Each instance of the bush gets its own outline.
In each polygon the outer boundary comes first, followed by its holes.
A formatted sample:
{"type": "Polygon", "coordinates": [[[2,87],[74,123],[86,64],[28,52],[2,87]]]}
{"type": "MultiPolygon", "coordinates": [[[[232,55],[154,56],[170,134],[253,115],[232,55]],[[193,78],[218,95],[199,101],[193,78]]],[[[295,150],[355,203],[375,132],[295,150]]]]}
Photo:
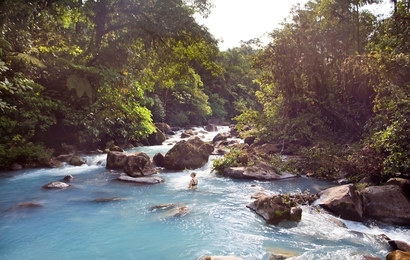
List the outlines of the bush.
{"type": "Polygon", "coordinates": [[[245,153],[244,151],[234,148],[233,148],[221,158],[215,159],[213,162],[212,171],[221,172],[224,168],[229,167],[234,167],[241,166],[241,162],[240,159],[245,153]]]}
{"type": "Polygon", "coordinates": [[[29,142],[21,143],[12,147],[8,147],[4,144],[0,144],[0,169],[5,170],[10,168],[13,163],[18,163],[23,165],[42,164],[46,164],[53,154],[53,150],[45,148],[43,144],[37,144],[29,142]]]}

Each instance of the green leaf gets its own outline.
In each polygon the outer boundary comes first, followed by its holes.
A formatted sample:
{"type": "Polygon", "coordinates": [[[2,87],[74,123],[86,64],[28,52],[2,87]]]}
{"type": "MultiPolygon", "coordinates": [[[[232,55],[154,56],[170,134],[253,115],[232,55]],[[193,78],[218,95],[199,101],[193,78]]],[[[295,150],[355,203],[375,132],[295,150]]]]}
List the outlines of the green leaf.
{"type": "Polygon", "coordinates": [[[66,82],[67,87],[69,90],[74,89],[76,90],[76,93],[79,99],[80,98],[85,94],[90,98],[88,99],[92,100],[92,90],[90,82],[86,78],[76,75],[72,75],[67,78],[67,84],[66,82]]]}
{"type": "Polygon", "coordinates": [[[23,53],[19,53],[16,56],[19,60],[23,60],[40,68],[46,68],[46,67],[39,59],[28,54],[23,53]]]}

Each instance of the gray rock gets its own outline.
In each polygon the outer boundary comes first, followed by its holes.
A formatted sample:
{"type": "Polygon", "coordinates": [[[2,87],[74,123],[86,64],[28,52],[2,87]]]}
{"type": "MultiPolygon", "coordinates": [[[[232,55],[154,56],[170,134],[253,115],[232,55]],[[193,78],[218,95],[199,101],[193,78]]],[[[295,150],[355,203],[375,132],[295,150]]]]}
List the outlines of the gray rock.
{"type": "Polygon", "coordinates": [[[185,130],[182,134],[181,132],[181,138],[187,138],[197,135],[198,133],[190,129],[187,129],[189,130],[185,130]]]}
{"type": "Polygon", "coordinates": [[[242,260],[244,259],[240,258],[233,256],[204,256],[199,259],[200,260],[242,260]]]}
{"type": "Polygon", "coordinates": [[[153,124],[157,127],[156,128],[166,134],[174,134],[173,131],[172,131],[170,126],[166,123],[160,122],[158,122],[153,124]]]}
{"type": "Polygon", "coordinates": [[[255,136],[249,136],[244,139],[244,143],[249,144],[247,145],[252,145],[254,142],[256,138],[255,136]]]}
{"type": "Polygon", "coordinates": [[[49,189],[64,189],[69,187],[69,184],[63,182],[55,181],[56,182],[51,182],[46,184],[42,186],[42,188],[49,189]]]}
{"type": "Polygon", "coordinates": [[[116,152],[124,152],[124,150],[118,146],[113,146],[109,148],[109,151],[116,152]]]}
{"type": "Polygon", "coordinates": [[[228,135],[224,133],[219,133],[212,139],[212,143],[214,143],[218,141],[226,141],[228,137],[228,135]]]}
{"type": "Polygon", "coordinates": [[[162,143],[166,140],[166,136],[163,131],[162,131],[157,127],[156,126],[156,131],[148,136],[148,141],[150,145],[162,145],[162,143]]]}
{"type": "Polygon", "coordinates": [[[302,209],[296,207],[297,204],[288,197],[284,195],[274,195],[270,196],[261,196],[256,200],[248,204],[247,207],[255,211],[259,215],[265,219],[268,224],[272,224],[277,225],[283,220],[296,221],[296,222],[301,220],[302,209]]]}
{"type": "Polygon", "coordinates": [[[164,167],[164,159],[165,155],[162,153],[156,153],[153,158],[153,160],[158,167],[164,167]]]}
{"type": "Polygon", "coordinates": [[[73,156],[73,154],[60,154],[62,155],[58,155],[55,159],[61,162],[65,162],[68,163],[73,156]]]}
{"type": "Polygon", "coordinates": [[[86,164],[86,160],[84,158],[77,156],[72,156],[69,161],[68,163],[71,165],[76,166],[80,166],[84,164],[86,164]]]}
{"type": "Polygon", "coordinates": [[[392,250],[398,250],[410,252],[410,244],[404,241],[398,240],[390,240],[388,241],[389,245],[394,249],[392,250]]]}
{"type": "Polygon", "coordinates": [[[410,226],[410,202],[404,194],[399,186],[395,185],[385,185],[383,186],[374,186],[368,187],[361,192],[363,199],[364,216],[373,219],[394,224],[402,225],[406,226],[410,226]]]}
{"type": "Polygon", "coordinates": [[[318,195],[320,196],[319,205],[325,209],[331,212],[337,216],[343,219],[351,220],[356,221],[362,221],[363,211],[362,203],[360,194],[356,190],[355,186],[352,184],[349,184],[330,188],[320,192],[318,195]]]}
{"type": "Polygon", "coordinates": [[[106,168],[109,169],[123,169],[125,163],[127,159],[127,154],[126,154],[122,152],[110,151],[107,155],[106,168]]]}
{"type": "Polygon", "coordinates": [[[205,126],[204,129],[209,132],[214,132],[218,131],[218,130],[217,126],[212,124],[209,124],[205,126]]]}
{"type": "Polygon", "coordinates": [[[410,180],[401,178],[390,178],[386,183],[386,185],[396,185],[400,187],[405,195],[406,195],[409,200],[410,198],[410,180]]]}
{"type": "Polygon", "coordinates": [[[212,153],[214,148],[211,144],[203,141],[198,137],[190,137],[187,141],[184,140],[180,141],[173,146],[166,154],[164,158],[164,166],[166,169],[173,170],[196,169],[201,167],[205,165],[208,161],[209,157],[212,153]]]}
{"type": "Polygon", "coordinates": [[[133,177],[139,177],[151,175],[157,173],[157,170],[155,165],[153,161],[147,154],[143,152],[139,152],[131,155],[128,155],[125,162],[123,167],[124,171],[128,176],[133,177]]]}
{"type": "Polygon", "coordinates": [[[10,170],[16,171],[19,170],[23,169],[23,166],[17,163],[13,163],[10,168],[10,170]]]}
{"type": "Polygon", "coordinates": [[[66,181],[71,181],[73,178],[73,176],[69,174],[67,175],[62,179],[66,181]]]}

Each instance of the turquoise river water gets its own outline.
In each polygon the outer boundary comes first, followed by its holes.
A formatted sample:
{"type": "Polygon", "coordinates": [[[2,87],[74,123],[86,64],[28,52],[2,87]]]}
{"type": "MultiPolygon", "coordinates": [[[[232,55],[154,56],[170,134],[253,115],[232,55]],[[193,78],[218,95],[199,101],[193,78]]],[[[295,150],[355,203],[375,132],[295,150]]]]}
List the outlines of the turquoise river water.
{"type": "MultiPolygon", "coordinates": [[[[198,170],[199,188],[195,191],[187,190],[190,171],[173,172],[161,170],[158,175],[166,180],[163,184],[143,185],[116,181],[116,176],[105,169],[106,155],[87,156],[88,164],[79,167],[67,166],[55,169],[27,169],[15,172],[5,172],[0,175],[0,259],[148,259],[171,259],[194,260],[206,255],[232,255],[246,259],[268,259],[271,252],[295,255],[290,259],[360,259],[361,254],[385,257],[389,250],[387,245],[378,241],[374,236],[383,233],[394,239],[410,241],[410,230],[402,227],[385,225],[375,222],[362,223],[343,221],[347,227],[340,227],[335,219],[317,210],[304,206],[301,222],[294,224],[287,223],[276,226],[266,224],[264,220],[246,207],[253,193],[263,190],[278,193],[285,193],[309,190],[314,193],[334,185],[329,182],[314,180],[303,177],[278,181],[235,180],[216,176],[211,170],[212,155],[207,165],[198,170]],[[181,216],[172,216],[165,210],[152,210],[151,207],[162,203],[180,203],[189,207],[189,212],[181,216]],[[72,187],[64,190],[46,190],[41,188],[45,183],[62,180],[67,173],[73,176],[72,187]],[[27,201],[39,203],[44,207],[8,210],[18,203],[27,201]],[[124,200],[108,202],[94,202],[98,198],[110,198],[114,197],[124,200]]],[[[158,152],[166,152],[179,138],[173,137],[160,146],[134,148],[129,151],[143,151],[152,156],[158,152]]],[[[204,140],[211,140],[216,133],[202,134],[204,140]]],[[[220,127],[220,131],[227,131],[228,127],[220,127]]]]}

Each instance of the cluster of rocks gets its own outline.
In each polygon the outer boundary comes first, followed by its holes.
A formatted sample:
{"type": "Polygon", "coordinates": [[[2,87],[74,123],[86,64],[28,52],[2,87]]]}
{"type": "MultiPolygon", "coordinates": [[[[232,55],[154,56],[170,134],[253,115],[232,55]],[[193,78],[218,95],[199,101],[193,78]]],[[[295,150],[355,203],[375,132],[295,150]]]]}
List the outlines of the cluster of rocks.
{"type": "Polygon", "coordinates": [[[173,170],[196,169],[204,166],[207,162],[214,149],[212,144],[202,141],[199,137],[195,136],[187,140],[183,140],[177,143],[164,155],[162,153],[158,153],[151,159],[145,152],[139,152],[131,154],[128,154],[124,152],[118,152],[110,151],[107,156],[106,169],[123,170],[123,172],[118,178],[119,180],[128,181],[150,183],[158,183],[164,181],[159,177],[153,177],[154,174],[158,173],[158,167],[163,167],[169,170],[173,170]]]}
{"type": "Polygon", "coordinates": [[[410,203],[409,199],[410,185],[410,180],[398,178],[392,178],[384,186],[371,186],[367,187],[363,190],[358,190],[354,184],[347,184],[330,188],[319,193],[320,198],[316,203],[323,208],[344,219],[356,221],[361,221],[365,218],[375,219],[383,222],[406,226],[410,226],[410,203]]]}

